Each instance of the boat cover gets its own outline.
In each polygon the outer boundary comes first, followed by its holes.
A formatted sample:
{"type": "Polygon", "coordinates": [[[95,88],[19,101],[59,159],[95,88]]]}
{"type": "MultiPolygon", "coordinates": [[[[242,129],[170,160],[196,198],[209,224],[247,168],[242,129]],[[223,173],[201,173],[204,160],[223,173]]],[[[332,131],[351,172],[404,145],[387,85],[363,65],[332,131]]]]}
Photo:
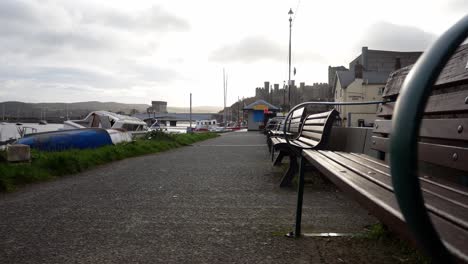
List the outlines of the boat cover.
{"type": "Polygon", "coordinates": [[[44,151],[58,151],[70,149],[81,149],[96,148],[113,144],[109,134],[105,129],[97,128],[87,128],[83,129],[63,130],[56,131],[33,134],[20,139],[16,143],[28,145],[33,149],[36,149],[44,151]]]}

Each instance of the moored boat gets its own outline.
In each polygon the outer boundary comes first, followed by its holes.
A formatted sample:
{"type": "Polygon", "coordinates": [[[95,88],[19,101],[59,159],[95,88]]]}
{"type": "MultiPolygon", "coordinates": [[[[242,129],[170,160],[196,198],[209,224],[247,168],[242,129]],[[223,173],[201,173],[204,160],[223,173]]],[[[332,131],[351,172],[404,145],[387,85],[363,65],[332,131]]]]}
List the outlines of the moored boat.
{"type": "Polygon", "coordinates": [[[44,151],[59,151],[69,149],[81,149],[96,148],[113,144],[111,135],[107,130],[100,128],[85,128],[81,129],[63,130],[48,132],[46,132],[28,135],[22,138],[17,140],[16,144],[23,144],[28,145],[32,148],[44,151]]]}
{"type": "Polygon", "coordinates": [[[80,120],[70,120],[64,121],[64,129],[96,128],[113,129],[119,129],[127,131],[133,133],[139,133],[143,132],[148,131],[147,124],[139,118],[133,117],[118,114],[106,111],[94,111],[89,114],[84,119],[80,120]]]}
{"type": "Polygon", "coordinates": [[[217,122],[214,118],[213,120],[197,120],[195,126],[194,131],[213,131],[219,126],[217,126],[217,122]]]}

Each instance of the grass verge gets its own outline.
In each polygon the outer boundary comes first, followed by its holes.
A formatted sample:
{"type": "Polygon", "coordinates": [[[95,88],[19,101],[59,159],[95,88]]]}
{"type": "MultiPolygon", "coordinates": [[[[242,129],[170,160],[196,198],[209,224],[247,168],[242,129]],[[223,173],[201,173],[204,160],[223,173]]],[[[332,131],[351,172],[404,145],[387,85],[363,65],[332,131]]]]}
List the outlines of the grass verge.
{"type": "Polygon", "coordinates": [[[368,229],[369,230],[356,238],[360,239],[367,240],[373,243],[380,244],[384,248],[392,250],[388,252],[388,255],[394,255],[392,256],[400,262],[415,263],[430,263],[429,259],[425,256],[419,251],[405,241],[400,239],[395,234],[388,230],[386,226],[380,223],[371,225],[368,229]],[[398,254],[398,256],[394,256],[396,251],[398,254]]]}
{"type": "Polygon", "coordinates": [[[4,162],[4,153],[0,153],[0,192],[10,192],[16,190],[19,186],[35,182],[50,180],[61,176],[80,172],[110,162],[143,155],[148,154],[155,153],[187,145],[200,141],[216,137],[218,135],[214,133],[178,134],[171,135],[160,132],[150,132],[144,138],[135,140],[133,142],[107,146],[95,149],[77,150],[70,150],[59,152],[43,152],[32,150],[32,163],[8,163],[4,162]]]}

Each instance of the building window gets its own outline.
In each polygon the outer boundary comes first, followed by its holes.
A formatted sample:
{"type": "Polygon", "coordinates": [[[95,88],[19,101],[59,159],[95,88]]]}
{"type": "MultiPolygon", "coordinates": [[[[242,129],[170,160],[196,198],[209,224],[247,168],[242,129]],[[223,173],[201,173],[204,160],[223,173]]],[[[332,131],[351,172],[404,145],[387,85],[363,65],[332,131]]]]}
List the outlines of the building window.
{"type": "Polygon", "coordinates": [[[382,95],[384,91],[385,87],[382,87],[378,88],[378,95],[382,95]]]}

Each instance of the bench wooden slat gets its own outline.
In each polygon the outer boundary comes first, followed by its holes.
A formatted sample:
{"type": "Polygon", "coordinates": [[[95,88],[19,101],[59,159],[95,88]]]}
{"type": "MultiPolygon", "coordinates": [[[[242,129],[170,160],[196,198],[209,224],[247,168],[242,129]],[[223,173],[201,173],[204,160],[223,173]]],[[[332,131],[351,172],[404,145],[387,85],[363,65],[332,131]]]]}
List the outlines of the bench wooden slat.
{"type": "MultiPolygon", "coordinates": [[[[427,162],[443,166],[461,170],[466,171],[468,170],[468,149],[454,146],[443,145],[427,143],[419,142],[418,145],[418,159],[427,162]]],[[[373,135],[371,148],[379,151],[388,152],[389,142],[389,138],[386,138],[374,136],[373,135]]]]}
{"type": "MultiPolygon", "coordinates": [[[[331,160],[314,150],[303,151],[305,157],[311,164],[327,177],[341,189],[349,193],[359,202],[371,212],[379,216],[381,220],[408,240],[414,241],[408,230],[400,212],[393,193],[360,176],[360,175],[331,160]]],[[[437,215],[430,212],[430,216],[436,228],[439,232],[444,242],[449,241],[451,246],[449,249],[455,256],[465,261],[468,261],[468,247],[466,247],[468,235],[468,231],[437,215]]]]}
{"type": "MultiPolygon", "coordinates": [[[[301,142],[296,139],[291,139],[289,143],[298,147],[305,148],[311,147],[310,146],[301,142]]],[[[282,138],[272,138],[272,140],[273,144],[277,145],[282,144],[287,144],[286,139],[282,138]]]]}
{"type": "Polygon", "coordinates": [[[306,120],[304,123],[304,124],[309,125],[321,125],[325,124],[327,120],[326,118],[321,118],[323,119],[316,119],[306,120]]]}
{"type": "Polygon", "coordinates": [[[322,133],[323,133],[324,126],[308,125],[307,124],[303,126],[303,131],[317,132],[322,133]]]}
{"type": "Polygon", "coordinates": [[[303,130],[301,133],[301,135],[306,136],[308,138],[310,138],[318,141],[322,138],[322,134],[320,133],[318,133],[306,131],[303,130]]]}
{"type": "MultiPolygon", "coordinates": [[[[465,103],[465,98],[468,97],[468,89],[466,90],[456,92],[440,94],[431,96],[428,100],[425,110],[425,114],[446,113],[451,113],[464,111],[468,111],[468,104],[465,103]]],[[[378,109],[377,116],[380,117],[392,117],[395,103],[391,103],[381,104],[378,109]]]]}
{"type": "MultiPolygon", "coordinates": [[[[455,118],[453,119],[423,119],[419,133],[419,137],[425,137],[445,139],[462,140],[468,140],[468,119],[455,118]]],[[[391,134],[392,120],[375,120],[374,133],[387,134],[391,134]]]]}
{"type": "MultiPolygon", "coordinates": [[[[468,230],[468,203],[466,204],[460,201],[455,201],[447,197],[445,197],[440,193],[447,193],[448,191],[437,186],[433,186],[432,191],[423,187],[423,193],[426,203],[427,208],[432,212],[446,219],[454,222],[468,230]]],[[[330,151],[318,151],[323,155],[365,178],[386,189],[393,192],[393,187],[391,181],[391,176],[375,169],[364,165],[357,162],[358,160],[348,156],[344,152],[342,156],[337,151],[337,153],[330,151]]]]}
{"type": "Polygon", "coordinates": [[[301,148],[308,148],[312,147],[307,143],[299,141],[301,140],[296,139],[295,140],[291,140],[290,142],[291,144],[301,148]]]}
{"type": "MultiPolygon", "coordinates": [[[[432,188],[429,186],[437,186],[443,189],[449,190],[446,192],[442,191],[444,195],[452,199],[456,200],[460,199],[464,204],[468,204],[468,187],[463,186],[443,179],[438,177],[434,177],[430,176],[423,172],[419,172],[419,178],[423,187],[427,186],[428,189],[432,188]]],[[[390,175],[390,166],[382,161],[366,155],[357,153],[347,153],[360,161],[364,165],[372,167],[377,170],[379,170],[386,174],[390,175]]],[[[342,154],[342,152],[339,153],[342,154]]]]}
{"type": "MultiPolygon", "coordinates": [[[[282,130],[277,130],[275,131],[271,131],[271,136],[273,137],[278,136],[282,136],[284,135],[284,131],[282,130]]],[[[286,136],[287,135],[291,136],[293,134],[289,132],[286,132],[286,136]]]]}
{"type": "Polygon", "coordinates": [[[312,114],[307,116],[306,119],[306,120],[315,119],[320,119],[327,118],[330,113],[331,112],[322,112],[324,113],[312,114]]]}
{"type": "Polygon", "coordinates": [[[295,124],[300,124],[302,123],[302,119],[298,118],[294,119],[291,119],[288,124],[288,125],[295,124]]]}
{"type": "Polygon", "coordinates": [[[320,140],[315,140],[301,136],[301,137],[298,138],[298,140],[309,145],[309,149],[311,147],[315,147],[317,144],[318,146],[318,144],[320,140]]]}
{"type": "Polygon", "coordinates": [[[285,143],[285,140],[281,138],[277,137],[272,137],[271,140],[273,144],[277,144],[282,142],[284,141],[285,143]]]}
{"type": "Polygon", "coordinates": [[[292,115],[292,118],[301,118],[301,116],[302,116],[304,112],[304,108],[302,108],[304,107],[300,108],[294,111],[292,115]]]}

